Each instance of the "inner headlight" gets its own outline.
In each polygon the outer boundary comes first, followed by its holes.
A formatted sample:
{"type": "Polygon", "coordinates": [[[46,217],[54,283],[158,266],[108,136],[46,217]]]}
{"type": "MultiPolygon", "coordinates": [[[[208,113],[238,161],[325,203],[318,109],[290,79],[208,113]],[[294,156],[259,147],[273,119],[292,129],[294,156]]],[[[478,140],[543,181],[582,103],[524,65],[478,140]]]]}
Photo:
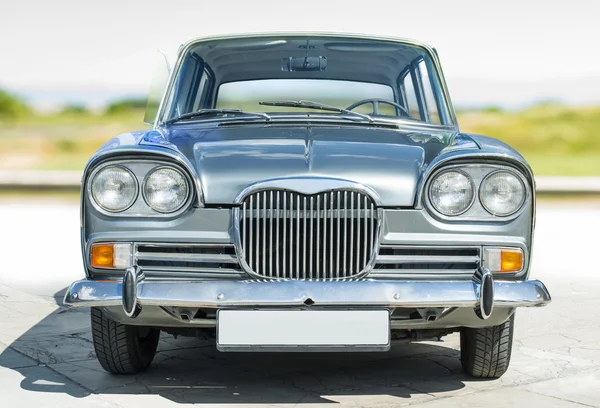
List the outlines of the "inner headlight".
{"type": "Polygon", "coordinates": [[[126,168],[119,166],[107,166],[96,173],[91,182],[91,192],[92,198],[98,206],[107,211],[114,212],[120,212],[125,210],[131,206],[136,199],[138,192],[137,181],[133,174],[126,168]]]}
{"type": "Polygon", "coordinates": [[[436,210],[442,214],[449,216],[453,216],[461,214],[467,210],[473,202],[474,194],[474,186],[473,182],[469,176],[459,171],[451,170],[440,173],[434,178],[430,184],[429,193],[430,202],[436,210]]]}
{"type": "Polygon", "coordinates": [[[522,205],[525,199],[525,188],[522,182],[517,176],[510,172],[504,171],[497,171],[485,178],[482,183],[480,189],[480,200],[484,208],[491,214],[501,216],[507,216],[516,212],[522,205]]]}
{"type": "Polygon", "coordinates": [[[174,212],[178,210],[184,205],[187,200],[190,188],[187,179],[181,172],[174,168],[168,167],[160,167],[150,172],[144,181],[143,190],[143,195],[148,205],[157,212],[166,213],[174,212]]]}

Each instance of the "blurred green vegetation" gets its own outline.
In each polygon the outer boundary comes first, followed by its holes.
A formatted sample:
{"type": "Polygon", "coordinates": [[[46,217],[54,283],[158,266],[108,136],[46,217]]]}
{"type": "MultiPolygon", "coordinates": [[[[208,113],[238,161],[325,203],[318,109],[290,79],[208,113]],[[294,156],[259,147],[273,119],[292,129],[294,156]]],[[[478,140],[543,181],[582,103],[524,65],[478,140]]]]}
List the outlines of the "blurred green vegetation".
{"type": "Polygon", "coordinates": [[[17,96],[0,89],[0,120],[7,121],[15,120],[31,112],[29,107],[17,96]]]}
{"type": "Polygon", "coordinates": [[[462,131],[494,137],[507,143],[519,151],[531,164],[536,174],[541,175],[600,175],[600,110],[600,106],[590,107],[568,107],[553,103],[543,103],[518,112],[489,109],[478,111],[459,112],[459,123],[462,131]]]}
{"type": "Polygon", "coordinates": [[[122,100],[113,102],[106,107],[105,113],[110,115],[131,113],[142,110],[143,111],[145,110],[147,101],[144,99],[124,99],[122,100]]]}
{"type": "MultiPolygon", "coordinates": [[[[145,101],[133,99],[116,101],[100,112],[93,112],[81,105],[70,105],[53,114],[36,114],[17,98],[0,90],[0,169],[36,169],[81,170],[91,155],[103,144],[116,135],[130,131],[148,128],[143,122],[145,101]]],[[[567,175],[580,176],[591,175],[600,176],[600,107],[570,107],[552,103],[544,103],[518,111],[509,111],[493,106],[477,110],[458,111],[458,117],[461,131],[486,135],[497,138],[513,146],[529,161],[537,175],[567,175]]]]}

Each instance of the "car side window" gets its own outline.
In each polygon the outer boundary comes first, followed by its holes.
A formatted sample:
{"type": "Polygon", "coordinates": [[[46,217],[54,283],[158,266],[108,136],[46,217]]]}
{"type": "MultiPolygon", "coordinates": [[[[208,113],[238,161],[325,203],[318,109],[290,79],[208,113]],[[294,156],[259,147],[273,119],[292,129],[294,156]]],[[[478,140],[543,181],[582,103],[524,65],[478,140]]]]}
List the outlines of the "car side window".
{"type": "Polygon", "coordinates": [[[423,120],[420,113],[416,92],[410,72],[407,71],[402,81],[401,87],[401,91],[403,102],[403,104],[413,119],[423,120]]]}
{"type": "Polygon", "coordinates": [[[210,106],[207,106],[208,94],[213,82],[213,78],[211,73],[206,69],[205,69],[196,89],[194,102],[193,102],[191,111],[196,111],[203,108],[207,108],[210,106]]]}
{"type": "Polygon", "coordinates": [[[423,94],[424,106],[428,113],[429,118],[429,122],[433,124],[441,124],[441,120],[432,85],[425,61],[421,60],[418,65],[418,69],[420,77],[420,81],[422,85],[423,94]]]}

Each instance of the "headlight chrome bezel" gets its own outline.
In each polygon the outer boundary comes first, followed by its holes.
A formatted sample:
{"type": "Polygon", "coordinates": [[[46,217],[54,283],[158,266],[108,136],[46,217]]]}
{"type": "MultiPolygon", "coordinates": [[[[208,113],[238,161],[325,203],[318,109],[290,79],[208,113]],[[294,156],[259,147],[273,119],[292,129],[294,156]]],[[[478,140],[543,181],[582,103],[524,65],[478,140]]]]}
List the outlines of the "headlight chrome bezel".
{"type": "Polygon", "coordinates": [[[462,215],[470,209],[477,198],[477,190],[474,182],[472,178],[469,174],[462,170],[457,168],[450,169],[446,168],[441,171],[436,173],[428,184],[428,189],[427,193],[429,202],[433,209],[439,213],[445,216],[450,217],[456,217],[462,215]],[[448,214],[443,212],[439,209],[433,204],[432,195],[432,185],[434,181],[443,175],[452,172],[457,173],[464,176],[467,180],[472,189],[472,195],[469,204],[462,210],[454,214],[448,214]]]}
{"type": "Polygon", "coordinates": [[[134,205],[138,198],[140,193],[139,182],[135,174],[128,168],[120,164],[114,163],[108,163],[104,166],[100,166],[93,171],[89,178],[88,189],[88,195],[91,201],[95,206],[98,209],[109,214],[115,215],[126,211],[134,205]],[[134,183],[135,193],[133,198],[130,203],[126,206],[119,210],[115,210],[107,208],[98,202],[95,195],[93,191],[93,185],[96,178],[101,172],[112,167],[117,168],[123,170],[129,174],[132,178],[134,183]]]}
{"type": "Polygon", "coordinates": [[[191,192],[193,186],[190,182],[189,178],[185,174],[184,172],[180,170],[173,166],[165,165],[158,165],[150,170],[144,177],[142,182],[140,186],[140,192],[143,198],[145,203],[153,210],[160,214],[172,214],[177,212],[183,208],[189,200],[191,192]],[[186,196],[181,205],[175,209],[171,211],[162,211],[155,208],[151,205],[147,196],[145,188],[148,180],[151,175],[158,171],[163,169],[167,169],[172,170],[179,174],[186,181],[187,187],[186,196]]]}
{"type": "Polygon", "coordinates": [[[145,159],[144,158],[127,160],[123,159],[115,160],[108,160],[97,165],[94,168],[85,179],[86,187],[85,186],[86,196],[85,201],[88,201],[95,210],[99,213],[109,217],[148,218],[175,218],[187,210],[192,204],[196,195],[197,186],[193,181],[186,169],[179,165],[166,160],[159,160],[145,159]],[[118,212],[111,212],[101,207],[94,198],[91,190],[92,182],[96,174],[97,174],[105,168],[111,166],[115,166],[123,168],[133,175],[136,185],[137,193],[136,198],[132,204],[125,210],[118,212]],[[183,205],[175,211],[171,212],[158,212],[150,207],[143,196],[143,184],[148,174],[151,174],[154,170],[160,168],[168,168],[173,169],[182,175],[186,181],[188,188],[187,195],[183,205]]]}
{"type": "Polygon", "coordinates": [[[424,206],[430,214],[442,221],[455,222],[475,221],[490,222],[505,222],[510,221],[516,218],[527,208],[526,204],[532,200],[533,194],[529,182],[524,174],[520,171],[512,166],[503,164],[498,164],[491,162],[476,163],[449,164],[441,166],[429,175],[422,190],[421,198],[424,206]],[[464,172],[470,177],[474,184],[475,189],[473,202],[465,211],[457,215],[446,215],[438,211],[433,205],[430,199],[430,191],[433,180],[439,175],[450,170],[464,172]],[[483,181],[489,176],[498,172],[507,172],[517,177],[524,189],[524,198],[519,208],[511,214],[507,215],[495,215],[487,210],[481,201],[480,194],[483,181]]]}
{"type": "Polygon", "coordinates": [[[526,186],[521,177],[513,171],[511,171],[504,169],[499,169],[494,171],[493,171],[483,178],[478,189],[478,197],[479,201],[484,209],[491,215],[495,217],[499,217],[503,218],[508,217],[518,212],[523,206],[527,199],[527,191],[526,186]],[[523,191],[523,195],[522,199],[520,203],[514,211],[507,213],[497,213],[488,208],[484,201],[482,197],[483,189],[483,185],[493,176],[500,173],[506,173],[511,175],[515,177],[520,184],[523,191]]]}

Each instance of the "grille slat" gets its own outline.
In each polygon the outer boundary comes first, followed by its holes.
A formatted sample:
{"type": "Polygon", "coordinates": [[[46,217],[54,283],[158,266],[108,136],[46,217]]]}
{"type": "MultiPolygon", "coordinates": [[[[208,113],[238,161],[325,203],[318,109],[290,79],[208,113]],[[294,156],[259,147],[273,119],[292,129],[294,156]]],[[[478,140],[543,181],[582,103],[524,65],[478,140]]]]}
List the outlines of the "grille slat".
{"type": "MultiPolygon", "coordinates": [[[[270,221],[269,226],[270,230],[269,239],[269,247],[272,251],[273,245],[273,223],[274,219],[273,214],[274,210],[273,205],[273,191],[271,191],[270,194],[270,204],[269,208],[270,212],[270,221]]],[[[272,253],[269,259],[269,276],[272,276],[273,271],[272,262],[273,262],[273,258],[272,253]]]]}
{"type": "MultiPolygon", "coordinates": [[[[320,227],[321,223],[317,221],[316,224],[317,231],[316,240],[317,251],[316,274],[317,277],[320,276],[320,262],[317,260],[322,257],[323,261],[323,270],[325,270],[325,266],[326,258],[325,256],[321,257],[321,253],[319,250],[319,246],[321,241],[320,238],[320,227]]],[[[318,221],[320,214],[320,200],[317,200],[317,210],[316,217],[318,221]]],[[[324,239],[324,246],[326,241],[326,230],[324,229],[323,233],[325,238],[324,239]]],[[[324,200],[324,208],[326,208],[327,198],[325,195],[324,200]]],[[[325,251],[325,249],[322,250],[325,251]]]]}
{"type": "MultiPolygon", "coordinates": [[[[286,250],[287,246],[285,244],[287,241],[287,220],[288,219],[284,218],[282,219],[283,225],[283,240],[282,242],[284,243],[281,247],[283,254],[283,267],[281,273],[284,274],[283,270],[286,266],[286,250]]],[[[283,192],[283,215],[285,218],[286,210],[286,203],[287,199],[286,197],[287,193],[283,192]]],[[[279,243],[276,245],[279,247],[279,243]]]]}
{"type": "Polygon", "coordinates": [[[136,258],[141,261],[178,261],[183,260],[191,262],[221,263],[228,263],[237,264],[238,260],[236,256],[232,254],[214,254],[206,253],[208,254],[196,253],[172,253],[162,252],[140,253],[136,253],[136,258]]]}
{"type": "Polygon", "coordinates": [[[340,261],[340,248],[341,226],[341,214],[340,197],[340,193],[338,190],[337,195],[337,241],[336,262],[336,266],[335,273],[336,277],[339,277],[340,261]]]}
{"type": "MultiPolygon", "coordinates": [[[[307,229],[307,199],[305,196],[303,199],[303,230],[306,235],[307,229]]],[[[306,242],[304,242],[303,249],[303,269],[302,267],[303,274],[303,278],[306,279],[307,265],[306,266],[307,261],[306,257],[307,253],[307,247],[306,242]]]]}
{"type": "MultiPolygon", "coordinates": [[[[312,279],[313,275],[313,264],[312,260],[313,252],[313,241],[314,223],[310,221],[310,234],[309,241],[310,245],[309,256],[309,279],[312,279]]],[[[311,221],[314,216],[314,197],[310,197],[310,207],[311,221]]]]}
{"type": "MultiPolygon", "coordinates": [[[[276,277],[279,277],[279,264],[280,254],[279,245],[276,245],[276,250],[275,248],[276,256],[276,264],[275,262],[276,268],[276,277]]],[[[279,223],[280,217],[276,215],[276,237],[275,242],[278,243],[279,241],[279,223]]],[[[278,190],[276,193],[277,199],[276,203],[276,207],[278,210],[280,203],[280,193],[278,190]]],[[[245,216],[242,218],[246,218],[245,216]]]]}
{"type": "MultiPolygon", "coordinates": [[[[263,201],[265,205],[263,207],[263,230],[264,232],[262,236],[262,249],[263,247],[262,256],[262,270],[266,272],[266,251],[263,249],[266,248],[266,234],[267,236],[266,230],[267,214],[267,210],[266,199],[267,193],[266,190],[263,194],[263,201]]],[[[270,269],[269,271],[269,277],[270,275],[270,269]]]]}
{"type": "Polygon", "coordinates": [[[370,197],[360,192],[351,190],[338,190],[315,194],[310,196],[284,190],[262,190],[247,196],[242,203],[239,224],[241,255],[252,273],[260,276],[290,279],[344,279],[357,276],[366,269],[369,262],[374,256],[378,226],[378,221],[374,203],[370,197]],[[367,238],[367,231],[372,232],[367,238]]]}
{"type": "Polygon", "coordinates": [[[243,279],[244,273],[239,265],[234,246],[230,244],[191,244],[169,243],[136,243],[134,247],[133,260],[134,264],[141,268],[146,278],[151,279],[184,279],[197,278],[214,279],[218,278],[227,279],[243,279]]]}
{"type": "MultiPolygon", "coordinates": [[[[354,240],[352,239],[350,240],[349,257],[349,270],[353,272],[354,244],[354,240]]],[[[351,192],[350,205],[351,210],[350,213],[353,218],[354,216],[354,192],[351,192]]],[[[354,223],[350,221],[350,236],[353,237],[354,235],[354,223]]],[[[360,219],[360,217],[356,217],[357,219],[357,223],[360,219]]]]}
{"type": "Polygon", "coordinates": [[[300,197],[298,194],[296,197],[296,254],[296,273],[298,280],[300,277],[300,261],[299,259],[300,249],[300,197]]]}
{"type": "MultiPolygon", "coordinates": [[[[254,245],[253,236],[253,232],[254,228],[252,228],[250,224],[249,227],[249,238],[248,242],[249,254],[249,261],[250,265],[253,265],[253,243],[254,245]]],[[[253,211],[253,198],[251,195],[249,202],[249,209],[251,215],[253,211]]],[[[252,222],[251,219],[250,222],[252,222]]]]}
{"type": "MultiPolygon", "coordinates": [[[[367,241],[367,234],[368,230],[367,228],[368,224],[367,207],[367,198],[365,195],[364,200],[364,216],[363,220],[364,230],[364,235],[363,240],[367,241]]],[[[366,260],[367,258],[367,246],[363,244],[363,259],[366,260]]]]}
{"type": "Polygon", "coordinates": [[[400,279],[415,278],[419,279],[440,278],[461,278],[470,279],[481,264],[481,248],[476,246],[470,247],[447,247],[400,245],[382,245],[377,256],[374,269],[370,272],[369,277],[376,279],[400,279]]]}
{"type": "MultiPolygon", "coordinates": [[[[256,270],[259,271],[260,259],[259,255],[260,253],[260,236],[261,230],[260,228],[256,228],[256,242],[255,246],[256,260],[256,270]]],[[[255,219],[257,220],[257,224],[260,220],[260,209],[261,205],[260,200],[260,194],[257,195],[256,206],[256,215],[255,219]]],[[[261,273],[265,273],[262,271],[258,272],[261,273]]]]}
{"type": "Polygon", "coordinates": [[[377,263],[388,264],[424,263],[474,263],[479,261],[479,256],[442,256],[432,255],[418,256],[408,255],[404,256],[400,255],[379,255],[376,260],[377,263]]]}

